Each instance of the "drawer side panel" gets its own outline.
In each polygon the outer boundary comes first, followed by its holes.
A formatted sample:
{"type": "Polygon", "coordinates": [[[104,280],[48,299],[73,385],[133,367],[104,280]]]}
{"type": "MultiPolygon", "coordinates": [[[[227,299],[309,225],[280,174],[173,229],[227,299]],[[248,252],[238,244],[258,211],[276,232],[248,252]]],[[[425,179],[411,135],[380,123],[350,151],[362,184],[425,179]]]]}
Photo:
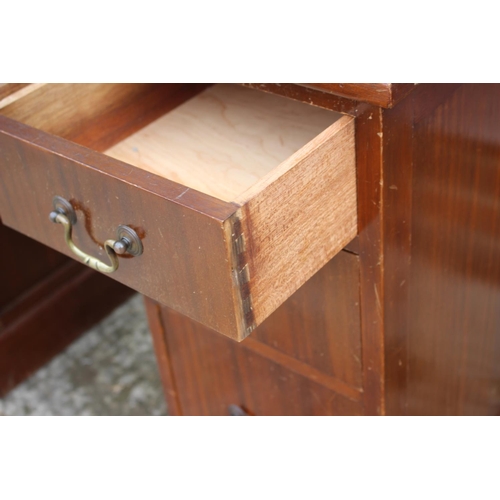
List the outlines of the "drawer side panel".
{"type": "Polygon", "coordinates": [[[257,187],[260,191],[247,194],[249,201],[242,201],[242,220],[243,234],[246,238],[249,273],[249,286],[255,324],[258,325],[283,303],[294,292],[357,235],[356,175],[355,170],[354,121],[351,117],[343,117],[276,169],[268,185],[257,187]]]}

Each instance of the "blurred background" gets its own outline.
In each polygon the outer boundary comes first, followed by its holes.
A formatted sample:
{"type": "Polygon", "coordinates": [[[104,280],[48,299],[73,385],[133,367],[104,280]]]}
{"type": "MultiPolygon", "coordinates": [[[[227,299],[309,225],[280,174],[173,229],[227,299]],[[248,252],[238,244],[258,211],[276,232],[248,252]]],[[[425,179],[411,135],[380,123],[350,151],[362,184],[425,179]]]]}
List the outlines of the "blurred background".
{"type": "Polygon", "coordinates": [[[136,294],[95,326],[88,330],[65,350],[0,399],[0,415],[166,415],[167,411],[145,313],[142,297],[136,294]]]}

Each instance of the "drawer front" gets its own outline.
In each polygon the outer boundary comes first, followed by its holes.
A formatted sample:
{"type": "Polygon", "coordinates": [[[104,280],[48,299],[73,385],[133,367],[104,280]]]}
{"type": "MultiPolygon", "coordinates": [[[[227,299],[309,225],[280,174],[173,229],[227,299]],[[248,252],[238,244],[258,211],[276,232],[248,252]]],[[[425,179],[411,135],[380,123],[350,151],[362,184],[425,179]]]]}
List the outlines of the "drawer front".
{"type": "Polygon", "coordinates": [[[353,119],[343,117],[261,180],[241,198],[231,202],[222,201],[133,166],[5,117],[0,117],[0,213],[3,223],[67,255],[74,257],[65,242],[62,227],[49,221],[53,197],[58,196],[68,199],[78,216],[73,232],[75,244],[84,252],[106,262],[104,241],[115,238],[118,225],[126,225],[134,229],[141,239],[144,251],[140,256],[119,255],[119,268],[110,276],[151,298],[236,340],[242,340],[355,236],[357,230],[353,119]]]}
{"type": "Polygon", "coordinates": [[[115,237],[117,226],[123,224],[134,228],[141,237],[144,250],[142,255],[131,258],[119,257],[120,267],[110,276],[134,289],[195,319],[218,331],[233,331],[237,329],[233,312],[232,282],[225,244],[223,224],[234,211],[234,207],[194,191],[186,191],[183,186],[149,174],[85,148],[0,116],[0,215],[4,224],[69,256],[74,257],[64,241],[62,227],[49,221],[53,197],[61,196],[71,202],[77,214],[77,222],[73,229],[75,243],[84,251],[105,261],[107,257],[102,247],[105,240],[115,237]]]}

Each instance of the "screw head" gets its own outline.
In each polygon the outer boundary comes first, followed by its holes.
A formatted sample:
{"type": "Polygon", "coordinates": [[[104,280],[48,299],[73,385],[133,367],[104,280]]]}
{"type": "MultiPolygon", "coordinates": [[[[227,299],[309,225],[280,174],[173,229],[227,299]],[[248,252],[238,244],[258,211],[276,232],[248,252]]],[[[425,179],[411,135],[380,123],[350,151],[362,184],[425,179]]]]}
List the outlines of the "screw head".
{"type": "Polygon", "coordinates": [[[116,253],[120,255],[122,255],[126,253],[129,246],[128,240],[122,239],[121,240],[115,241],[114,245],[113,243],[113,248],[116,253]]]}
{"type": "Polygon", "coordinates": [[[53,203],[54,211],[60,214],[65,215],[71,224],[74,225],[77,223],[76,213],[72,206],[70,202],[59,196],[55,196],[53,199],[53,203]]]}
{"type": "Polygon", "coordinates": [[[119,225],[117,229],[117,241],[121,241],[126,243],[127,247],[126,252],[131,255],[136,256],[140,256],[143,252],[143,248],[141,240],[135,230],[127,226],[123,225],[119,225]]]}

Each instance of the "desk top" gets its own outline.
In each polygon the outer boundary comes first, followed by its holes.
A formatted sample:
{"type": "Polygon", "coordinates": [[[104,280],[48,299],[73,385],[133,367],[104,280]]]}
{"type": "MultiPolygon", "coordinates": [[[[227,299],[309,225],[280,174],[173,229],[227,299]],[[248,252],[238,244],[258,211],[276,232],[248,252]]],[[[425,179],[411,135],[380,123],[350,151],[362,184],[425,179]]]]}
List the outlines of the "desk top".
{"type": "MultiPolygon", "coordinates": [[[[362,102],[365,102],[386,108],[391,108],[415,88],[416,84],[410,83],[306,83],[298,85],[362,102]]],[[[26,92],[28,84],[0,84],[0,108],[2,100],[17,92],[26,92]]]]}
{"type": "Polygon", "coordinates": [[[391,108],[398,102],[414,89],[416,84],[410,83],[359,83],[355,84],[333,83],[308,83],[300,85],[307,87],[363,102],[365,102],[386,108],[391,108]]]}

